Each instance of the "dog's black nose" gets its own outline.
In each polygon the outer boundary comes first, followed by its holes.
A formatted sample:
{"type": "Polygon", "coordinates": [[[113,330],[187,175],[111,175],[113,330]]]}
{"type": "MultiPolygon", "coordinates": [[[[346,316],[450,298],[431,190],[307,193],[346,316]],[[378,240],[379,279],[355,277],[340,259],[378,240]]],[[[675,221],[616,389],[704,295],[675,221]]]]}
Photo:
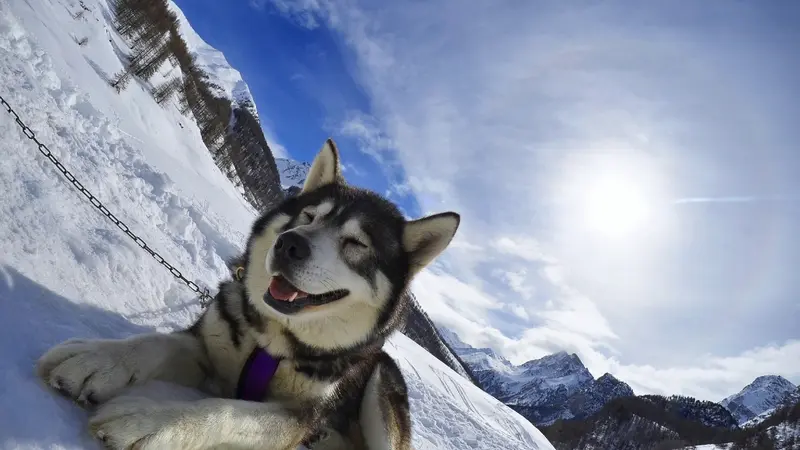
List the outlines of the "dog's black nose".
{"type": "Polygon", "coordinates": [[[310,255],[310,247],[308,241],[304,237],[297,233],[289,231],[284,233],[279,236],[274,245],[274,249],[278,255],[283,257],[290,261],[301,261],[307,259],[310,255]]]}

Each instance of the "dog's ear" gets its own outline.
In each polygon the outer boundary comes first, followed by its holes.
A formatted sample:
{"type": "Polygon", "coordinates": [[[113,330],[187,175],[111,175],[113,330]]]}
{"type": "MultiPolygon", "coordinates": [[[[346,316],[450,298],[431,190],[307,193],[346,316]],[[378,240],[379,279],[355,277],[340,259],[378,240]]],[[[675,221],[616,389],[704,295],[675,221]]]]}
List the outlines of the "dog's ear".
{"type": "Polygon", "coordinates": [[[435,259],[449,244],[457,231],[460,221],[459,213],[447,212],[433,215],[413,221],[406,222],[403,233],[403,248],[409,255],[411,276],[415,275],[435,259]]]}
{"type": "Polygon", "coordinates": [[[343,184],[344,182],[341,173],[338,150],[333,140],[334,139],[328,138],[322,148],[315,158],[310,169],[303,186],[302,193],[309,192],[328,184],[335,183],[343,184]]]}

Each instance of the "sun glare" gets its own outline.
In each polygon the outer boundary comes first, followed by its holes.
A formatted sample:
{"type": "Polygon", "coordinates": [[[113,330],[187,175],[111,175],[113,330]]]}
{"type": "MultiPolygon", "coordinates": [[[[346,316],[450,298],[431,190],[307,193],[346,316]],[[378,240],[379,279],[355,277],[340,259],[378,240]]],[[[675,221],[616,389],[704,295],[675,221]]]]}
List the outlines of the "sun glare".
{"type": "Polygon", "coordinates": [[[647,220],[649,213],[649,209],[646,198],[642,195],[640,187],[629,181],[608,179],[610,180],[597,180],[595,185],[589,187],[585,201],[584,209],[586,225],[595,231],[611,236],[618,236],[629,235],[641,227],[647,220]]]}
{"type": "Polygon", "coordinates": [[[664,218],[657,205],[664,203],[665,189],[663,175],[657,165],[639,152],[632,151],[620,152],[602,152],[574,155],[565,159],[561,170],[557,171],[557,197],[561,199],[562,211],[560,223],[566,233],[575,238],[584,236],[598,242],[607,241],[630,241],[634,238],[640,242],[642,238],[654,237],[664,218]]]}

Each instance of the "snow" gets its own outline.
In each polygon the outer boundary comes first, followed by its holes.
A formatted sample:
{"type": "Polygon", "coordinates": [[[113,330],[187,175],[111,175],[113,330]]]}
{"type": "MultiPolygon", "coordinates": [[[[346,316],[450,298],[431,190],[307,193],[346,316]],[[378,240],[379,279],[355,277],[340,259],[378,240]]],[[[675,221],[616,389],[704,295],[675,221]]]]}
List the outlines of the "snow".
{"type": "MultiPolygon", "coordinates": [[[[214,164],[193,121],[181,115],[173,103],[160,107],[149,97],[149,87],[134,81],[119,95],[108,86],[107,78],[122,68],[118,55],[128,49],[108,25],[110,12],[104,0],[83,0],[88,10],[79,19],[71,16],[82,10],[78,0],[0,0],[0,93],[70,171],[116,215],[190,279],[212,288],[226,273],[224,259],[239,252],[255,215],[236,189],[214,164]],[[79,47],[74,40],[88,36],[88,44],[79,47]]],[[[153,330],[166,331],[188,326],[201,311],[192,293],[82,198],[22,134],[10,116],[0,110],[0,187],[0,348],[0,434],[3,448],[101,448],[86,432],[87,415],[81,408],[42,386],[34,376],[34,362],[48,348],[70,337],[116,338],[153,330]]],[[[553,449],[536,427],[458,375],[404,336],[397,334],[386,348],[398,360],[409,383],[416,449],[553,449]]],[[[162,76],[176,69],[164,66],[162,76]]]]}
{"type": "Polygon", "coordinates": [[[409,385],[412,411],[426,411],[426,414],[415,414],[413,420],[415,429],[422,428],[426,430],[425,436],[414,441],[415,450],[460,449],[516,449],[553,448],[533,425],[496,399],[485,393],[403,335],[397,333],[387,345],[386,350],[399,364],[409,385]]]}
{"type": "Polygon", "coordinates": [[[783,422],[767,429],[767,433],[771,436],[773,436],[776,443],[779,448],[784,448],[788,450],[793,450],[798,447],[793,446],[789,449],[790,442],[793,444],[800,440],[800,424],[783,422]]]}
{"type": "Polygon", "coordinates": [[[781,376],[771,375],[764,375],[757,378],[738,393],[723,400],[719,403],[729,409],[736,419],[742,424],[768,410],[780,406],[792,396],[797,390],[797,386],[781,376]]]}
{"type": "Polygon", "coordinates": [[[770,408],[749,420],[745,422],[740,424],[740,428],[751,428],[756,426],[771,416],[777,409],[777,407],[773,408],[770,408]]]}
{"type": "Polygon", "coordinates": [[[483,371],[490,370],[504,374],[512,377],[517,374],[517,369],[514,365],[504,358],[488,348],[460,348],[458,352],[463,361],[475,370],[483,371]]]}
{"type": "Polygon", "coordinates": [[[310,169],[310,164],[305,162],[298,162],[290,159],[282,158],[275,158],[276,166],[280,176],[282,188],[284,189],[288,189],[292,187],[302,188],[304,182],[310,169]]]}
{"type": "Polygon", "coordinates": [[[245,106],[258,118],[256,106],[248,85],[243,79],[241,73],[230,65],[223,53],[209,45],[194,29],[178,6],[170,0],[169,5],[171,10],[175,12],[178,18],[179,30],[188,48],[196,57],[197,66],[209,75],[209,79],[217,89],[216,94],[221,97],[229,98],[235,103],[241,106],[245,106]]]}
{"type": "Polygon", "coordinates": [[[502,398],[513,399],[513,403],[520,405],[539,405],[548,400],[551,395],[562,390],[569,393],[573,393],[578,391],[594,380],[591,374],[574,354],[570,355],[564,352],[560,352],[516,366],[489,349],[460,348],[456,350],[460,357],[474,370],[485,375],[491,373],[491,384],[498,392],[502,391],[502,398]]]}

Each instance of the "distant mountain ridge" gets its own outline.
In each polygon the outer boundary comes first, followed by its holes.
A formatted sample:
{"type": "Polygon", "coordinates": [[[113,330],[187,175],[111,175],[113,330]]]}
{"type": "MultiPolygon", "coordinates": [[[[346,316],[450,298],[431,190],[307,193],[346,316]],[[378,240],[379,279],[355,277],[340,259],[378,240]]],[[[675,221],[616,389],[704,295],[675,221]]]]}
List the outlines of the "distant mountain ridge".
{"type": "Polygon", "coordinates": [[[773,410],[783,405],[797,403],[800,399],[800,392],[796,386],[782,376],[770,375],[758,377],[739,392],[724,399],[719,403],[731,411],[739,424],[743,424],[768,411],[773,410]]]}
{"type": "Polygon", "coordinates": [[[481,387],[496,398],[513,408],[537,426],[548,425],[560,419],[577,419],[587,417],[597,412],[612,399],[634,395],[631,387],[610,374],[605,374],[597,379],[593,377],[577,355],[560,352],[516,366],[489,348],[475,348],[466,344],[451,330],[442,331],[442,335],[461,358],[469,367],[481,387]]]}
{"type": "Polygon", "coordinates": [[[727,449],[800,450],[800,389],[783,377],[771,375],[759,377],[741,391],[720,403],[699,400],[684,396],[634,395],[630,386],[608,373],[594,380],[577,355],[560,352],[516,366],[491,348],[476,348],[467,344],[453,331],[440,326],[440,334],[467,366],[482,388],[517,411],[540,428],[559,450],[638,450],[692,448],[696,445],[710,444],[709,448],[727,449]],[[752,420],[745,426],[741,422],[748,417],[752,420]]]}
{"type": "Polygon", "coordinates": [[[290,196],[295,194],[301,190],[312,164],[305,162],[299,162],[291,159],[281,158],[276,158],[275,161],[280,178],[282,188],[286,194],[290,196]]]}

